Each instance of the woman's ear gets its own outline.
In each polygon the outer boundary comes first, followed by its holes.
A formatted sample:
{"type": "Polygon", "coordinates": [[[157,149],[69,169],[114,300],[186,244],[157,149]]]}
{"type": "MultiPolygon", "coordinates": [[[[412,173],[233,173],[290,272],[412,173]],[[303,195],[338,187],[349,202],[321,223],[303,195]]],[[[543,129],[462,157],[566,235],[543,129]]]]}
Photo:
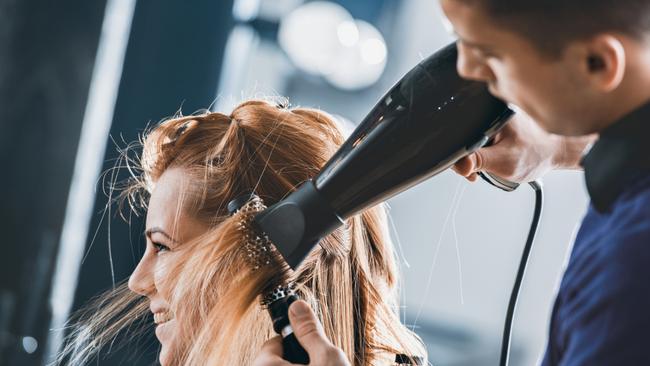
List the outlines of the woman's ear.
{"type": "Polygon", "coordinates": [[[584,43],[586,59],[585,58],[587,76],[591,85],[597,90],[604,93],[610,92],[617,88],[622,82],[626,68],[626,56],[625,49],[620,39],[613,35],[609,34],[600,34],[590,39],[584,43]]]}

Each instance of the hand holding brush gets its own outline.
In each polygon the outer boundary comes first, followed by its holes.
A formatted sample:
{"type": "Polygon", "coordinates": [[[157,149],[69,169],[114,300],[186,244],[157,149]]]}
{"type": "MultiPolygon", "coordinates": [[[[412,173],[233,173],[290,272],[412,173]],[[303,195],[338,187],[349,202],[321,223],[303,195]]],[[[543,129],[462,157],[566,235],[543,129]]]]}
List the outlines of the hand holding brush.
{"type": "MultiPolygon", "coordinates": [[[[314,366],[349,366],[350,364],[341,350],[333,345],[326,337],[321,325],[313,311],[305,301],[299,300],[293,303],[289,309],[289,319],[295,335],[297,339],[309,355],[310,361],[309,365],[314,366]]],[[[283,359],[283,344],[281,336],[278,336],[271,339],[264,344],[260,353],[253,363],[253,366],[285,366],[296,365],[283,359]]]]}

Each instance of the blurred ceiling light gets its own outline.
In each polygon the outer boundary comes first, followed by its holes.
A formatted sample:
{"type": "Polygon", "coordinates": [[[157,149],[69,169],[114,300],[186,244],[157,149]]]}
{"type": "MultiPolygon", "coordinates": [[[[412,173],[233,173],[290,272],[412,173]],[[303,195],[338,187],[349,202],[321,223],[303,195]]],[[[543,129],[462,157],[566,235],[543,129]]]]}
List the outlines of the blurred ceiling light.
{"type": "Polygon", "coordinates": [[[333,72],[323,76],[333,85],[344,90],[355,90],[367,87],[377,82],[383,73],[386,65],[387,51],[386,44],[382,35],[373,25],[364,21],[358,20],[355,23],[358,30],[359,38],[354,46],[345,48],[337,56],[333,72]]]}
{"type": "Polygon", "coordinates": [[[385,61],[387,52],[386,46],[383,39],[374,38],[370,38],[361,43],[360,48],[361,56],[364,62],[371,65],[380,64],[385,61]]]}
{"type": "Polygon", "coordinates": [[[251,21],[252,20],[259,16],[259,12],[261,0],[235,0],[233,4],[233,15],[236,20],[243,22],[251,21]]]}
{"type": "Polygon", "coordinates": [[[356,24],[352,21],[346,21],[339,24],[337,28],[337,32],[338,38],[342,45],[349,47],[353,47],[358,43],[359,39],[359,32],[356,24]]]}
{"type": "Polygon", "coordinates": [[[259,16],[263,19],[268,21],[272,21],[278,23],[289,13],[298,7],[304,4],[305,0],[255,0],[260,2],[259,16]]]}
{"type": "Polygon", "coordinates": [[[338,26],[346,22],[353,22],[352,16],[341,6],[330,2],[322,1],[314,1],[298,7],[281,21],[278,36],[279,43],[297,67],[311,74],[320,75],[328,73],[331,69],[342,45],[338,35],[338,26]]]}
{"type": "Polygon", "coordinates": [[[281,21],[278,36],[278,42],[296,66],[307,73],[324,77],[327,81],[336,87],[347,90],[355,90],[367,87],[375,83],[382,75],[386,65],[387,49],[383,35],[372,25],[364,21],[356,20],[340,5],[325,1],[313,1],[298,7],[281,21]]]}

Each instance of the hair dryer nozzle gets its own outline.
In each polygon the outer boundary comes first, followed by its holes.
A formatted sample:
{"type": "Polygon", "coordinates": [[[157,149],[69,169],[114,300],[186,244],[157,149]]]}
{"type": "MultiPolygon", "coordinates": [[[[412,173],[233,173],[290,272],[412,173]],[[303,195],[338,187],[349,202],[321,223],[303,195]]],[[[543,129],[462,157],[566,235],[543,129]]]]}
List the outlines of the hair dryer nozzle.
{"type": "Polygon", "coordinates": [[[296,268],[321,238],[334,231],[342,222],[328,203],[316,189],[312,181],[307,181],[291,194],[281,201],[258,214],[254,220],[259,229],[264,232],[282,255],[291,268],[296,268]]]}

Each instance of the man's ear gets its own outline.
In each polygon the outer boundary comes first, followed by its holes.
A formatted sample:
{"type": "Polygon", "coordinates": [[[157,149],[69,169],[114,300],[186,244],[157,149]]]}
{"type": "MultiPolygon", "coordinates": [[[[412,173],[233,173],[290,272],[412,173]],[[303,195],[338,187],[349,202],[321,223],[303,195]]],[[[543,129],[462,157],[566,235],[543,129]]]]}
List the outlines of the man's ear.
{"type": "Polygon", "coordinates": [[[594,88],[602,92],[609,92],[617,88],[622,81],[625,73],[626,65],[626,56],[625,49],[620,39],[610,34],[601,34],[590,39],[584,43],[586,59],[584,60],[586,68],[587,75],[594,88]]]}

